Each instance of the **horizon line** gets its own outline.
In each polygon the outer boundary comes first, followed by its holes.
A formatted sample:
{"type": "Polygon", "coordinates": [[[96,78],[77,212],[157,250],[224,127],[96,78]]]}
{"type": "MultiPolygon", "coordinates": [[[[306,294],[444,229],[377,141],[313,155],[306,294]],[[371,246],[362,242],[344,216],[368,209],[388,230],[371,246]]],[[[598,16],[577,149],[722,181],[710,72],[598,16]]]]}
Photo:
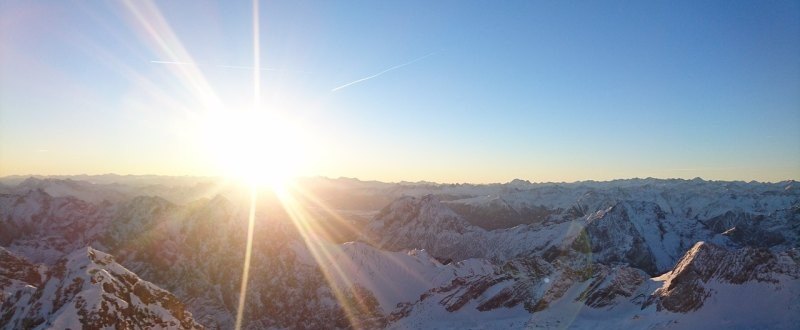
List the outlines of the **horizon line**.
{"type": "MultiPolygon", "coordinates": [[[[292,181],[308,179],[349,180],[355,180],[361,182],[372,182],[388,184],[419,184],[452,185],[456,184],[467,185],[502,185],[514,183],[516,181],[521,181],[530,184],[569,184],[592,183],[602,183],[618,181],[652,180],[665,181],[679,180],[682,181],[690,181],[699,180],[705,182],[736,182],[770,184],[776,184],[786,182],[799,182],[800,178],[789,178],[777,181],[743,180],[744,179],[732,180],[725,180],[705,179],[701,177],[688,178],[672,177],[632,177],[608,179],[603,180],[595,179],[587,179],[568,181],[533,181],[526,179],[516,178],[503,182],[444,182],[424,180],[410,181],[406,180],[394,181],[387,181],[376,179],[365,179],[354,177],[340,176],[336,177],[320,175],[293,176],[292,181]]],[[[18,178],[26,178],[46,179],[50,178],[59,179],[68,179],[76,177],[98,177],[107,176],[130,177],[159,177],[172,178],[229,180],[231,178],[221,175],[192,175],[188,174],[184,175],[158,174],[120,174],[116,173],[88,174],[85,173],[81,174],[22,174],[0,175],[0,180],[18,178]]]]}

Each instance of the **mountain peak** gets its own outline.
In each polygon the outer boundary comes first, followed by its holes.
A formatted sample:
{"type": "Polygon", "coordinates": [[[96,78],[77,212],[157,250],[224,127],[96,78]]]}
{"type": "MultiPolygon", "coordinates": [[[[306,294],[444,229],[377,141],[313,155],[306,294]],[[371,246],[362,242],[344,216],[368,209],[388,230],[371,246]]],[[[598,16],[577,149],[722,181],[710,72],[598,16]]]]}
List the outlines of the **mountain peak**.
{"type": "Polygon", "coordinates": [[[515,178],[506,184],[513,186],[525,186],[533,184],[528,180],[518,179],[515,178]]]}
{"type": "Polygon", "coordinates": [[[659,309],[664,309],[674,312],[688,312],[700,309],[714,290],[712,282],[739,284],[752,281],[756,282],[777,283],[779,278],[792,278],[796,281],[800,276],[800,264],[792,258],[777,254],[766,249],[745,247],[738,250],[731,251],[712,243],[699,241],[690,248],[673,269],[659,278],[665,281],[662,286],[654,292],[648,304],[656,302],[659,309]]]}
{"type": "Polygon", "coordinates": [[[4,315],[3,324],[9,328],[34,327],[45,325],[55,328],[183,328],[202,328],[176,297],[152,284],[140,279],[133,273],[115,262],[112,256],[90,247],[84,247],[71,252],[46,270],[43,281],[35,282],[28,282],[26,286],[11,287],[12,293],[4,302],[4,306],[17,304],[18,308],[11,309],[12,313],[4,315]]]}

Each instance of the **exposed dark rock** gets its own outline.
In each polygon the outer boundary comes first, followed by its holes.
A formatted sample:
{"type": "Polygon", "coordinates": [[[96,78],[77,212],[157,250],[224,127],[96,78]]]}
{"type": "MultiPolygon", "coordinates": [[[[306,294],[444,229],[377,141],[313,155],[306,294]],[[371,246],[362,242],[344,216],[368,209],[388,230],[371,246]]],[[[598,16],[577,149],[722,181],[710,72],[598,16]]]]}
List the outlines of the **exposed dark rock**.
{"type": "Polygon", "coordinates": [[[622,297],[630,298],[633,294],[647,278],[647,274],[638,269],[626,267],[615,267],[613,268],[601,268],[599,272],[594,276],[592,281],[588,288],[583,291],[578,299],[583,301],[588,306],[596,308],[611,306],[615,304],[617,298],[622,297]]]}
{"type": "Polygon", "coordinates": [[[645,305],[656,303],[659,310],[664,309],[674,312],[688,312],[696,310],[703,306],[704,301],[712,294],[705,285],[713,280],[725,283],[740,284],[750,281],[777,283],[776,275],[782,274],[796,279],[800,277],[800,268],[797,263],[790,258],[782,258],[779,262],[778,255],[765,249],[747,247],[736,251],[729,251],[721,247],[706,242],[697,242],[678,263],[672,271],[664,275],[666,279],[663,286],[654,292],[645,305]]]}

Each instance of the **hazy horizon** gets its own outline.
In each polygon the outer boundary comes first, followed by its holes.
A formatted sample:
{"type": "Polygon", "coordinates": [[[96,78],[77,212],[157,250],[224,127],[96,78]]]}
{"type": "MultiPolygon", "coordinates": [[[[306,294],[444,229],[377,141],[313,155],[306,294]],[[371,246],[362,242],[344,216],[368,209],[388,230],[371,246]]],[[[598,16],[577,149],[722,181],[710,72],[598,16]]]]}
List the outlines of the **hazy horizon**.
{"type": "MultiPolygon", "coordinates": [[[[309,175],[292,177],[291,180],[316,179],[341,180],[357,180],[363,182],[376,182],[389,184],[408,183],[458,184],[479,185],[506,184],[518,180],[527,181],[533,184],[569,184],[587,182],[607,182],[633,180],[683,180],[688,181],[699,179],[708,182],[743,182],[747,183],[752,182],[772,184],[790,181],[800,181],[796,178],[791,178],[775,181],[747,180],[719,180],[700,177],[687,178],[681,177],[626,177],[600,180],[594,179],[587,179],[568,181],[539,181],[523,178],[514,178],[504,181],[488,181],[484,182],[466,181],[441,181],[419,180],[397,180],[391,181],[357,177],[351,177],[341,176],[335,177],[319,175],[309,175]]],[[[177,178],[190,178],[224,180],[229,180],[223,175],[214,176],[204,175],[176,175],[154,174],[120,174],[116,173],[88,174],[18,174],[4,175],[0,176],[0,180],[12,178],[63,178],[116,176],[125,177],[154,177],[177,178]]]]}

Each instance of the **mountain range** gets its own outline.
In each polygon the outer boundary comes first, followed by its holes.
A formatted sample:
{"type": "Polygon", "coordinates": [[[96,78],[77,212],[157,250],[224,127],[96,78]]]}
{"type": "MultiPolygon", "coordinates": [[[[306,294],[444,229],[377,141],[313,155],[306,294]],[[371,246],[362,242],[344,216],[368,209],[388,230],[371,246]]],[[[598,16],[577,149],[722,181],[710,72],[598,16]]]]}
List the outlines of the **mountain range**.
{"type": "MultiPolygon", "coordinates": [[[[244,328],[341,329],[630,328],[796,328],[800,320],[800,188],[795,180],[774,183],[691,180],[633,179],[602,182],[539,183],[517,180],[501,184],[386,183],[353,179],[299,178],[290,190],[278,192],[260,191],[256,200],[252,255],[242,323],[244,328]]],[[[0,177],[0,329],[127,328],[233,328],[236,320],[251,203],[249,188],[217,178],[104,175],[67,177],[0,177]]]]}

